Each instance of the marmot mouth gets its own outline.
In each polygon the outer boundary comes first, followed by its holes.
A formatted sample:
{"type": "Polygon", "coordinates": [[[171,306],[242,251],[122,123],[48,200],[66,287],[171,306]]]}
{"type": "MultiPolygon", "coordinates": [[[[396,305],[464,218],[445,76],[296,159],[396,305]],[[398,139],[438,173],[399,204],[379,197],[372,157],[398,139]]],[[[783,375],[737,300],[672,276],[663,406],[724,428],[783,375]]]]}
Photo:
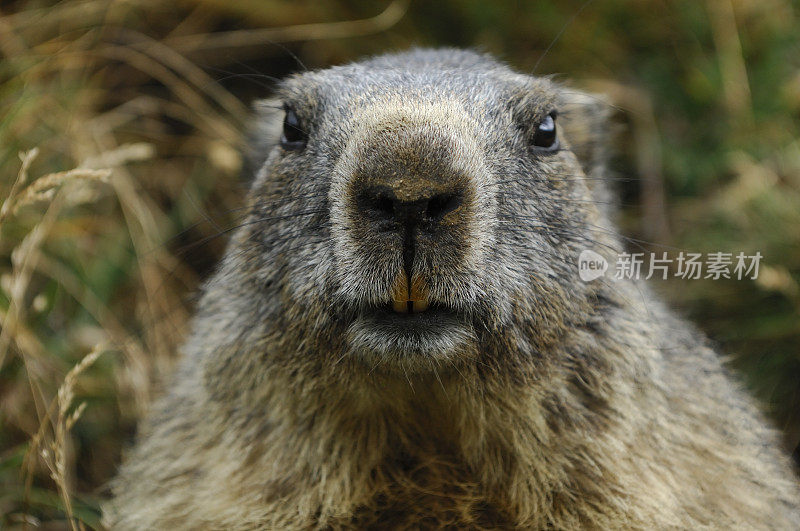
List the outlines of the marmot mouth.
{"type": "Polygon", "coordinates": [[[413,357],[417,355],[432,356],[448,356],[457,351],[462,344],[474,335],[468,320],[464,314],[446,305],[430,301],[424,311],[416,311],[412,304],[411,311],[401,312],[396,311],[394,303],[388,302],[382,305],[363,307],[356,318],[351,324],[349,330],[351,341],[362,352],[369,352],[392,356],[413,357]]]}
{"type": "Polygon", "coordinates": [[[395,301],[386,304],[373,307],[368,310],[370,313],[392,319],[408,320],[414,318],[421,320],[427,317],[433,317],[446,314],[455,315],[455,310],[439,303],[425,299],[424,300],[395,301]]]}
{"type": "Polygon", "coordinates": [[[392,307],[393,311],[400,314],[413,313],[420,313],[429,309],[430,305],[428,300],[393,300],[392,307]]]}
{"type": "Polygon", "coordinates": [[[382,304],[362,307],[358,313],[360,318],[370,322],[378,330],[398,334],[418,334],[422,332],[434,334],[443,327],[448,327],[455,323],[464,323],[465,319],[462,313],[449,306],[433,301],[425,301],[424,310],[417,306],[418,301],[408,301],[407,305],[400,311],[396,302],[389,302],[382,304]]]}

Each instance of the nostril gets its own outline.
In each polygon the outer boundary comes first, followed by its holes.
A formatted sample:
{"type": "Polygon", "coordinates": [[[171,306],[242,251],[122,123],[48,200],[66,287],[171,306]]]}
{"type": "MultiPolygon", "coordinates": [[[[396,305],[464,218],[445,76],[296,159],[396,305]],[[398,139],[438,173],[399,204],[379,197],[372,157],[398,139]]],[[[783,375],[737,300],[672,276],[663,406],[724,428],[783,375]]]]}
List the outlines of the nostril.
{"type": "Polygon", "coordinates": [[[371,187],[360,190],[356,196],[356,200],[358,207],[362,213],[377,221],[392,221],[396,218],[395,205],[396,201],[391,191],[381,187],[371,187]]]}
{"type": "Polygon", "coordinates": [[[442,218],[447,214],[457,209],[462,204],[463,198],[461,194],[457,193],[453,193],[449,194],[440,194],[433,197],[429,200],[426,211],[427,218],[438,220],[442,218]]]}
{"type": "Polygon", "coordinates": [[[424,220],[438,222],[449,213],[459,208],[463,202],[463,195],[460,190],[443,193],[408,201],[398,199],[394,189],[385,186],[373,186],[360,189],[355,198],[359,209],[362,214],[374,222],[378,223],[377,227],[389,229],[400,224],[412,226],[424,220]]]}
{"type": "Polygon", "coordinates": [[[382,214],[387,217],[392,217],[394,214],[394,202],[391,198],[384,195],[380,195],[375,197],[373,201],[373,208],[382,214]]]}

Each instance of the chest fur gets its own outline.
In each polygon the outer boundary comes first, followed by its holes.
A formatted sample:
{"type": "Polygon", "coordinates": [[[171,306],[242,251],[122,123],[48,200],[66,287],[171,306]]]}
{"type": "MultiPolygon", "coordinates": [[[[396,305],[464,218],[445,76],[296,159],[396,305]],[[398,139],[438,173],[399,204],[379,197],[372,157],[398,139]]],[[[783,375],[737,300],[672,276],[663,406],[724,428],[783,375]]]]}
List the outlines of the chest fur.
{"type": "Polygon", "coordinates": [[[428,457],[420,459],[403,455],[375,471],[373,476],[376,481],[374,490],[366,501],[355,509],[352,514],[328,523],[333,529],[429,529],[458,528],[505,529],[513,527],[511,519],[499,502],[481,482],[477,474],[466,464],[449,456],[428,457]]]}

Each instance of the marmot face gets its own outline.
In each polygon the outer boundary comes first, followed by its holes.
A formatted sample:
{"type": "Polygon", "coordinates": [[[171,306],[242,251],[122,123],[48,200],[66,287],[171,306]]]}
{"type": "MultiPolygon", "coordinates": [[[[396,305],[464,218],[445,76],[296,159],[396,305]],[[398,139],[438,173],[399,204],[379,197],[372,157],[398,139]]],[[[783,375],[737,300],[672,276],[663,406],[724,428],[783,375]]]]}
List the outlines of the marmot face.
{"type": "Polygon", "coordinates": [[[244,253],[258,253],[266,282],[277,284],[289,324],[307,330],[337,330],[346,343],[346,356],[365,361],[370,370],[424,371],[486,353],[486,341],[533,333],[539,342],[558,336],[576,305],[585,305],[588,288],[577,279],[576,256],[594,241],[610,238],[596,229],[600,217],[582,166],[562,126],[569,118],[570,92],[548,80],[517,74],[489,58],[469,52],[416,51],[300,75],[286,81],[266,113],[266,121],[282,122],[279,140],[273,143],[252,189],[253,225],[244,253]]]}

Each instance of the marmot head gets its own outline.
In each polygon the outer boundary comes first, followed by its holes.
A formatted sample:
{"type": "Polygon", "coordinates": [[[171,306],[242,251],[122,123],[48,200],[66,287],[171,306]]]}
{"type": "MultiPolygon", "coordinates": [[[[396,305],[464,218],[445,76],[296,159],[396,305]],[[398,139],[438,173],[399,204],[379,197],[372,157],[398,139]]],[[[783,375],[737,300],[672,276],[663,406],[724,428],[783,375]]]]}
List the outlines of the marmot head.
{"type": "Polygon", "coordinates": [[[252,212],[228,254],[246,277],[259,279],[250,295],[276,307],[287,334],[295,334],[297,344],[316,345],[369,370],[419,372],[458,363],[507,349],[535,351],[558,338],[574,319],[585,317],[597,286],[580,282],[576,262],[582,249],[613,244],[614,234],[607,221],[602,174],[606,105],[547,79],[520,74],[484,55],[456,50],[416,50],[290,77],[282,84],[276,99],[260,104],[260,119],[254,150],[259,169],[251,189],[252,212]]]}

